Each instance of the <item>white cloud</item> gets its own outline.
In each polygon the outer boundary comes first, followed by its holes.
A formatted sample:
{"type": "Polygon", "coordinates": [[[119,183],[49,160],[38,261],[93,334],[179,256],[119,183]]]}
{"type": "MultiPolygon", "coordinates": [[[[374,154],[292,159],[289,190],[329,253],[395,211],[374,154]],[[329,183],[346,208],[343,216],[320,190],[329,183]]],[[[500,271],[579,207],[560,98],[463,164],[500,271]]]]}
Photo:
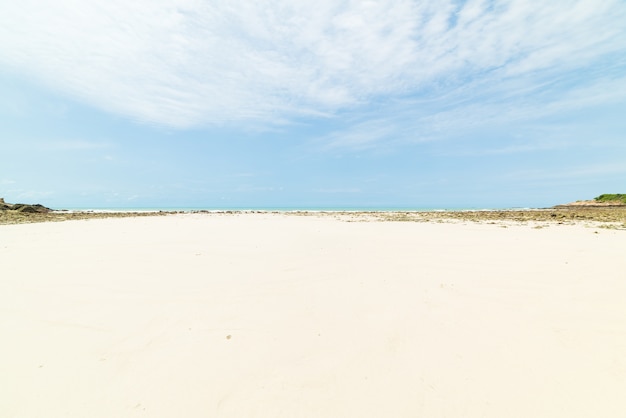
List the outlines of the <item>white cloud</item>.
{"type": "Polygon", "coordinates": [[[399,0],[394,2],[321,0],[314,2],[274,1],[117,0],[97,1],[63,0],[48,2],[24,0],[3,4],[0,16],[0,63],[95,106],[139,120],[178,127],[221,124],[249,120],[283,123],[291,117],[307,115],[329,115],[340,109],[354,109],[381,98],[412,95],[436,98],[464,91],[468,82],[506,94],[501,85],[540,83],[594,65],[597,61],[626,53],[626,4],[620,0],[566,0],[547,2],[469,0],[465,2],[436,0],[424,1],[399,0]]]}
{"type": "MultiPolygon", "coordinates": [[[[360,115],[359,120],[348,123],[346,128],[334,132],[320,139],[320,147],[326,150],[341,149],[361,149],[386,147],[401,143],[427,142],[444,138],[468,136],[472,132],[509,128],[522,122],[528,127],[545,118],[588,107],[623,103],[626,97],[626,77],[615,78],[607,76],[601,79],[578,80],[577,85],[562,87],[541,79],[532,80],[528,77],[522,82],[516,79],[503,81],[496,86],[486,86],[483,80],[476,83],[469,83],[461,89],[448,92],[442,96],[402,100],[360,115]]],[[[550,144],[535,144],[530,149],[552,149],[550,144]]],[[[511,146],[508,151],[522,151],[522,148],[511,146]]],[[[572,82],[559,80],[567,85],[572,82]]]]}

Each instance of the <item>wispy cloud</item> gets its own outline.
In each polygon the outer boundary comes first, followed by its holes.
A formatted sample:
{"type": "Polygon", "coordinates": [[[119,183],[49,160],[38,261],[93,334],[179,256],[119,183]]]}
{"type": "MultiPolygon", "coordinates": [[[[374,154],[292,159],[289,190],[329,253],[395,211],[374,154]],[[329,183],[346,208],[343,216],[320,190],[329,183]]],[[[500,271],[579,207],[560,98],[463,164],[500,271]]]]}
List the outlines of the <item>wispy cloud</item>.
{"type": "Polygon", "coordinates": [[[354,194],[361,193],[362,189],[354,187],[350,187],[348,188],[327,188],[317,189],[313,191],[317,193],[330,194],[354,194]]]}
{"type": "Polygon", "coordinates": [[[72,151],[104,149],[109,148],[112,146],[111,144],[102,142],[97,142],[85,140],[63,140],[59,141],[53,140],[51,141],[42,142],[40,146],[41,149],[50,150],[72,151]]]}
{"type": "MultiPolygon", "coordinates": [[[[296,116],[328,117],[339,111],[363,109],[370,102],[391,98],[402,99],[401,116],[436,131],[437,120],[452,120],[451,113],[492,111],[503,103],[519,105],[526,112],[547,92],[575,95],[583,90],[572,88],[584,79],[598,101],[626,98],[623,75],[626,50],[626,4],[620,0],[564,0],[548,2],[470,0],[370,2],[323,0],[311,3],[287,1],[206,1],[167,0],[126,2],[121,0],[40,2],[25,0],[4,4],[0,19],[0,64],[36,78],[41,82],[103,109],[145,122],[181,127],[227,124],[243,120],[285,123],[296,116]],[[411,104],[451,96],[458,102],[449,109],[424,109],[411,104]],[[619,87],[601,95],[598,87],[616,83],[619,87]],[[526,109],[524,95],[532,95],[526,109]]],[[[392,134],[381,130],[370,134],[343,138],[345,142],[361,146],[392,134]]],[[[564,101],[553,100],[553,106],[562,106],[564,101]]]]}
{"type": "Polygon", "coordinates": [[[568,167],[567,168],[557,167],[550,169],[546,169],[518,170],[504,175],[505,178],[511,180],[538,181],[561,180],[577,181],[584,180],[592,180],[597,181],[597,178],[608,177],[626,174],[626,166],[621,162],[604,162],[601,164],[591,164],[568,167]]]}
{"type": "Polygon", "coordinates": [[[21,141],[16,139],[12,140],[7,139],[1,145],[4,152],[20,150],[24,151],[45,152],[56,151],[60,152],[73,151],[90,151],[110,149],[116,147],[110,142],[105,142],[96,140],[74,139],[42,138],[36,137],[21,141]]]}
{"type": "Polygon", "coordinates": [[[13,203],[30,202],[36,202],[42,199],[48,198],[56,193],[52,191],[25,190],[19,190],[9,190],[8,192],[12,197],[13,203]]]}
{"type": "MultiPolygon", "coordinates": [[[[531,130],[538,121],[569,112],[597,106],[623,103],[626,99],[626,77],[606,76],[600,79],[586,78],[588,74],[582,73],[557,80],[535,79],[529,76],[524,80],[515,79],[504,80],[493,86],[486,85],[485,80],[471,81],[461,88],[446,92],[440,96],[432,96],[402,99],[362,113],[343,128],[335,131],[319,140],[325,144],[321,147],[328,150],[345,148],[352,149],[376,148],[401,143],[426,142],[444,138],[463,136],[486,129],[497,130],[523,122],[531,130]]],[[[551,148],[553,144],[536,144],[532,149],[551,148]]]]}

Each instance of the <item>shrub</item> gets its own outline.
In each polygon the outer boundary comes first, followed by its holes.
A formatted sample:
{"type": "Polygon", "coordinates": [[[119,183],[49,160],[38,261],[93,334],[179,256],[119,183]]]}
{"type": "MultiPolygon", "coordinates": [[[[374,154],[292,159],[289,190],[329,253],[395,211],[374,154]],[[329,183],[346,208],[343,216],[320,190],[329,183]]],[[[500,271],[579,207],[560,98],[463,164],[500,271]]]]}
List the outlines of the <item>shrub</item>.
{"type": "Polygon", "coordinates": [[[595,198],[596,203],[597,202],[617,202],[621,203],[626,204],[626,194],[603,194],[595,198]]]}

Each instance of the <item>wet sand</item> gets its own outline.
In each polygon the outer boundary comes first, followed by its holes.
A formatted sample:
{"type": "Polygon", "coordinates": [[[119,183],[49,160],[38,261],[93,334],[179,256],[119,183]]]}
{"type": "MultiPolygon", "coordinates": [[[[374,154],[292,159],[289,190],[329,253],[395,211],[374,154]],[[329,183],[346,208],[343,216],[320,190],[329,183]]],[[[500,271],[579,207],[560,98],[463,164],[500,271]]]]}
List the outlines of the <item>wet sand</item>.
{"type": "Polygon", "coordinates": [[[524,219],[418,218],[414,213],[358,214],[194,213],[0,226],[0,391],[0,416],[17,417],[282,417],[556,417],[620,417],[626,409],[626,256],[626,234],[620,223],[558,216],[547,219],[524,219]]]}

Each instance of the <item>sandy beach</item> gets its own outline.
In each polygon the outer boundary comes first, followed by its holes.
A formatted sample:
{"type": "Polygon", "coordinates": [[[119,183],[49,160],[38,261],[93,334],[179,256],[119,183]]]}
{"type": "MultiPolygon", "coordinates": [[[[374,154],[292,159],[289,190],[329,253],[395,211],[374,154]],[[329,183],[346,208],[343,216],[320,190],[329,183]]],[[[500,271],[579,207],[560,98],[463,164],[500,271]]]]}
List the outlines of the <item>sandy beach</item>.
{"type": "Polygon", "coordinates": [[[262,213],[196,214],[100,219],[0,226],[0,416],[14,418],[233,417],[401,418],[408,417],[623,417],[626,405],[626,231],[578,222],[546,225],[475,222],[395,222],[345,217],[262,213]]]}

